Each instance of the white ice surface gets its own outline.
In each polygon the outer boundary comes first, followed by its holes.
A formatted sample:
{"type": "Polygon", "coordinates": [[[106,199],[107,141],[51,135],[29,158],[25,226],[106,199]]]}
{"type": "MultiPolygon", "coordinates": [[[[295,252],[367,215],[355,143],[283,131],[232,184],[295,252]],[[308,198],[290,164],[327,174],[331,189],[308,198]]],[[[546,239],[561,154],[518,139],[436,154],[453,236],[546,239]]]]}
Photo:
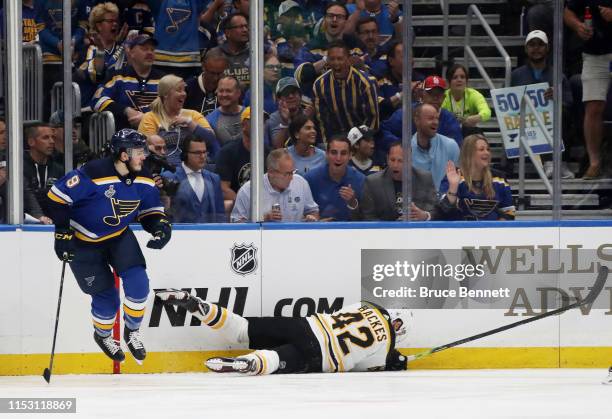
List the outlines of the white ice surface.
{"type": "MultiPolygon", "coordinates": [[[[246,377],[206,373],[196,374],[80,375],[54,376],[50,385],[46,384],[41,376],[13,377],[0,377],[0,397],[77,397],[77,414],[49,415],[53,418],[163,418],[180,419],[213,418],[228,419],[233,418],[332,419],[467,418],[612,418],[612,387],[600,384],[608,372],[598,369],[526,369],[522,370],[452,370],[331,374],[284,375],[246,377]]],[[[0,417],[41,418],[43,414],[0,415],[0,417]]]]}

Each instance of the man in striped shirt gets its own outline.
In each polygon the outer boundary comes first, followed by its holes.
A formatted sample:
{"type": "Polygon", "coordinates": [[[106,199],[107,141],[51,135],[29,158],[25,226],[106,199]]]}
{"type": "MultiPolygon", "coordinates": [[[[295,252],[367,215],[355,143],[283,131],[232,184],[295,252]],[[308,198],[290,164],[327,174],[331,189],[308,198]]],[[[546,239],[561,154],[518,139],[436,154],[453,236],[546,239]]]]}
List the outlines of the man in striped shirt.
{"type": "Polygon", "coordinates": [[[316,114],[324,142],[333,135],[345,134],[352,128],[356,126],[365,125],[373,131],[377,131],[379,126],[379,117],[376,82],[363,73],[352,66],[350,61],[349,48],[341,41],[334,41],[329,44],[327,57],[330,69],[316,80],[313,87],[316,114]]]}

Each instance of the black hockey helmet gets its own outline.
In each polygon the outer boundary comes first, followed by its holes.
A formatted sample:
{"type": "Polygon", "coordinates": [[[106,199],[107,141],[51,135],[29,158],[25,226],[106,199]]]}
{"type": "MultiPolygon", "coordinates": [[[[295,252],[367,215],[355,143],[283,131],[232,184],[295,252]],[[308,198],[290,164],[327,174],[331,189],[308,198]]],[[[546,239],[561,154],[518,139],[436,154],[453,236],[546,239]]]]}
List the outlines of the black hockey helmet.
{"type": "Polygon", "coordinates": [[[110,143],[110,149],[114,156],[118,156],[123,150],[130,154],[128,150],[142,148],[146,151],[147,149],[147,142],[146,144],[147,137],[139,132],[133,129],[126,128],[116,132],[112,137],[110,143]]]}

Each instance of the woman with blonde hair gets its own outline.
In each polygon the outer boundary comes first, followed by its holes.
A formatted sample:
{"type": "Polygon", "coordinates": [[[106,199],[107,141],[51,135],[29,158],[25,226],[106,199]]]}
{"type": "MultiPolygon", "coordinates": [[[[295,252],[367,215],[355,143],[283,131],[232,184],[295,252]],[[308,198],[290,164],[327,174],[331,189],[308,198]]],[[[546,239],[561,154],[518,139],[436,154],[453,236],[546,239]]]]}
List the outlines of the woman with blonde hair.
{"type": "Polygon", "coordinates": [[[460,156],[460,169],[457,169],[452,161],[447,162],[446,177],[441,184],[440,191],[443,195],[442,204],[447,219],[482,220],[515,220],[515,208],[513,204],[511,188],[505,179],[491,171],[491,155],[488,141],[483,134],[474,134],[465,138],[462,144],[460,156]]]}
{"type": "Polygon", "coordinates": [[[220,147],[213,130],[204,116],[197,111],[183,108],[186,97],[185,83],[181,77],[170,74],[161,78],[158,85],[158,96],[150,105],[151,111],[144,115],[139,126],[138,131],[148,136],[156,134],[164,138],[168,152],[168,161],[172,164],[177,165],[181,164],[182,140],[189,134],[204,140],[207,145],[208,153],[211,158],[215,156],[220,147]]]}

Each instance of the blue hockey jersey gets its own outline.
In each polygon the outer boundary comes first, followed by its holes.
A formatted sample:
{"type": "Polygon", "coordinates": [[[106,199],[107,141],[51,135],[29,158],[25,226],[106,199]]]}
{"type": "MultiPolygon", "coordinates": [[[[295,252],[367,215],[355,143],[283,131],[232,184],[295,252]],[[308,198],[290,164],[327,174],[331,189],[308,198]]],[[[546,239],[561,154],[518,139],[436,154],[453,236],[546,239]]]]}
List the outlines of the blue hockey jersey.
{"type": "MultiPolygon", "coordinates": [[[[57,44],[62,40],[63,14],[63,0],[36,0],[34,4],[35,6],[37,31],[39,31],[39,40],[43,55],[43,62],[46,64],[50,63],[61,64],[62,58],[57,44]]],[[[75,51],[79,51],[82,46],[87,27],[88,16],[86,11],[87,1],[74,1],[71,12],[72,22],[72,27],[71,31],[73,40],[75,44],[75,51]]]]}
{"type": "Polygon", "coordinates": [[[75,231],[75,237],[86,242],[100,242],[118,236],[125,231],[134,220],[144,223],[143,219],[151,217],[165,218],[164,210],[155,182],[145,173],[123,177],[116,171],[111,158],[91,161],[79,169],[72,171],[56,182],[47,195],[50,200],[57,204],[51,215],[57,226],[62,226],[65,218],[69,217],[69,224],[75,231]]]}
{"type": "Polygon", "coordinates": [[[180,67],[200,67],[200,39],[199,35],[200,15],[205,9],[208,2],[204,0],[163,0],[158,2],[150,2],[155,22],[155,36],[158,42],[155,59],[157,65],[180,67]]]}

